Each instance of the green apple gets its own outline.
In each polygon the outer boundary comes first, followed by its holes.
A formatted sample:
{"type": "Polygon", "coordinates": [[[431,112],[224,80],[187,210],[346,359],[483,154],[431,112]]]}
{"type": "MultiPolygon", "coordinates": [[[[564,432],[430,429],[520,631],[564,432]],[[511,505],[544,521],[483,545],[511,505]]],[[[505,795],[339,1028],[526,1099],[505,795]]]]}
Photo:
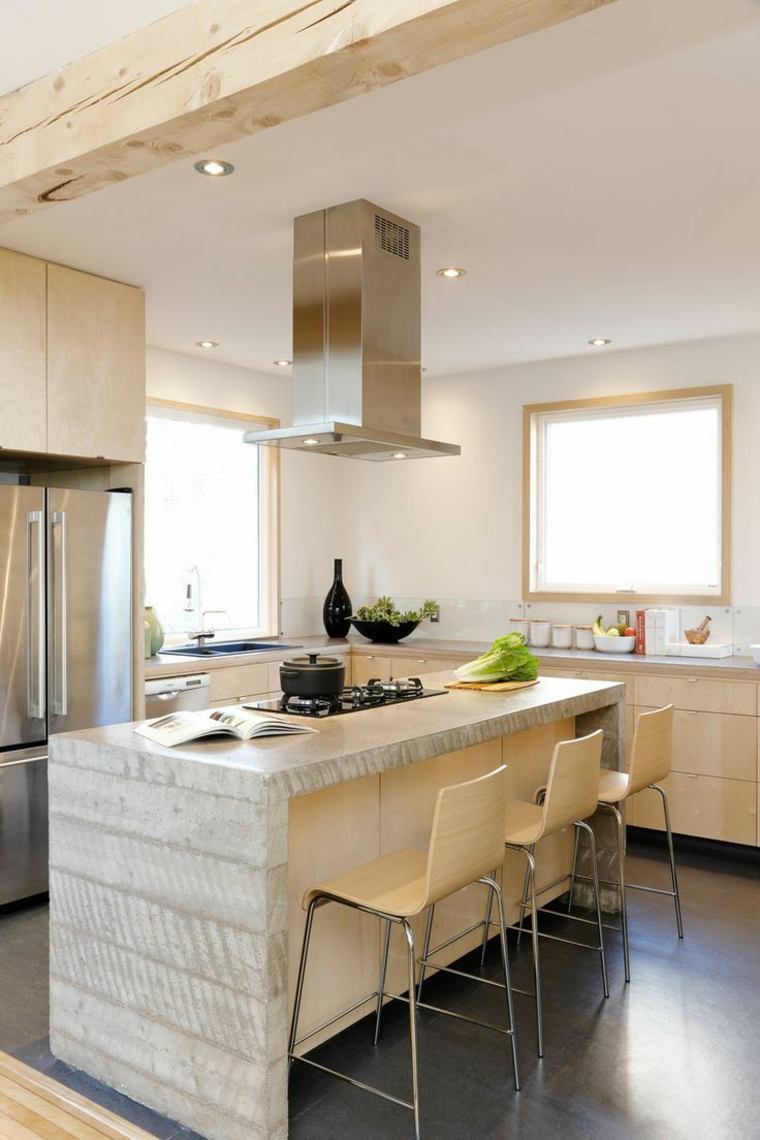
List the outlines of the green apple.
{"type": "Polygon", "coordinates": [[[620,637],[620,632],[617,627],[612,626],[607,632],[607,636],[612,637],[620,637]]]}

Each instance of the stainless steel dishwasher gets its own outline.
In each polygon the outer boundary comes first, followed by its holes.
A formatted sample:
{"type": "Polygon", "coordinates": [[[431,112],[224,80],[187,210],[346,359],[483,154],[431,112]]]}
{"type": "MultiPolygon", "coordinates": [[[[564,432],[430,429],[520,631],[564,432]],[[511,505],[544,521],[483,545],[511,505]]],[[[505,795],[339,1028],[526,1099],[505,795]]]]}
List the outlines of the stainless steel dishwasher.
{"type": "Polygon", "coordinates": [[[184,676],[163,678],[146,681],[145,689],[146,718],[150,719],[162,716],[179,710],[195,710],[208,708],[210,693],[210,675],[205,673],[184,676]]]}

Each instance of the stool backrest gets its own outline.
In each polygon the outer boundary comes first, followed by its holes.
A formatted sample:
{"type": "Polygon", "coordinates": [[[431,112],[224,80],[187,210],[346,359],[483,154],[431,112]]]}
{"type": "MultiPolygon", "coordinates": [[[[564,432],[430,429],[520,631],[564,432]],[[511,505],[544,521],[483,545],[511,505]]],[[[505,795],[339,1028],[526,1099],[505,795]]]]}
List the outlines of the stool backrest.
{"type": "Polygon", "coordinates": [[[580,819],[585,819],[596,811],[598,800],[603,734],[601,729],[587,736],[557,743],[554,748],[543,805],[544,813],[542,834],[552,834],[580,819]]]}
{"type": "Polygon", "coordinates": [[[639,714],[635,727],[630,766],[630,780],[628,794],[632,794],[665,778],[671,770],[672,757],[673,709],[672,704],[659,709],[639,714]]]}
{"type": "Polygon", "coordinates": [[[487,874],[502,864],[504,856],[504,832],[507,795],[506,766],[501,767],[475,780],[441,789],[438,794],[429,843],[425,895],[421,910],[487,874]]]}

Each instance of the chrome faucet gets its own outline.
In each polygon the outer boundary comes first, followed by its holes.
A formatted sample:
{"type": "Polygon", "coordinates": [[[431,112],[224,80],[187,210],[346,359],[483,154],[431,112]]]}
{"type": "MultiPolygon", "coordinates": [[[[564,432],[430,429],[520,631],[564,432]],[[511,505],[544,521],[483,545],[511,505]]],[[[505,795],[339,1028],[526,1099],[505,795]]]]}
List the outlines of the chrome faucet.
{"type": "Polygon", "coordinates": [[[206,620],[208,614],[224,615],[230,620],[230,614],[225,610],[209,609],[202,611],[201,618],[201,629],[195,632],[189,633],[190,639],[196,641],[199,647],[203,647],[207,640],[215,637],[215,629],[207,627],[206,620]]]}

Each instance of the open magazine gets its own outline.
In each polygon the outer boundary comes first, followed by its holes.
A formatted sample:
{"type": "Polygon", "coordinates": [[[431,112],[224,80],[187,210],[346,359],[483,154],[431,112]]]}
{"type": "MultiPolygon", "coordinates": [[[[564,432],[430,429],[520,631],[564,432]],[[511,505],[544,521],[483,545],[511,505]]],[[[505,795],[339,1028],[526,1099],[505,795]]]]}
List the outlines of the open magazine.
{"type": "Polygon", "coordinates": [[[245,741],[260,737],[317,732],[317,730],[306,725],[281,718],[262,716],[235,706],[226,708],[215,708],[197,712],[180,710],[138,725],[133,731],[162,746],[172,747],[214,735],[229,735],[245,741]]]}

